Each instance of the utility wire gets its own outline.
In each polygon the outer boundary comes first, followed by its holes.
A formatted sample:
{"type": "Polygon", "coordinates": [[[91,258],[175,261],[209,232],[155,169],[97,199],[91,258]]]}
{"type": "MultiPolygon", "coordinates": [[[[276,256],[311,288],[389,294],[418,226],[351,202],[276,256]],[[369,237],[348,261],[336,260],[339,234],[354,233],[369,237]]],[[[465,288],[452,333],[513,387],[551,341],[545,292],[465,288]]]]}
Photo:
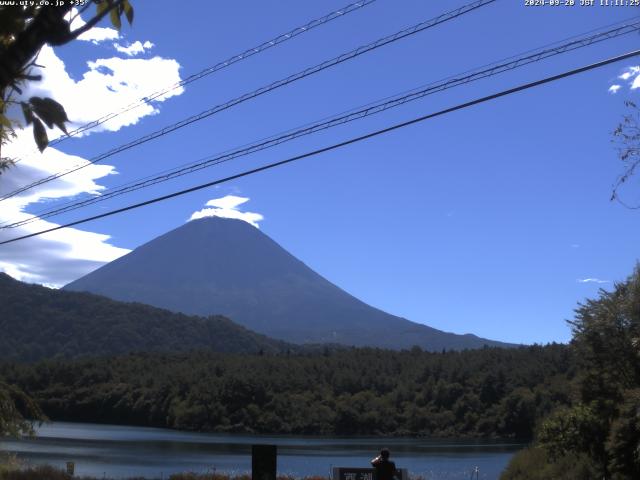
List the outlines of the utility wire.
{"type": "Polygon", "coordinates": [[[249,170],[237,174],[182,190],[97,215],[47,229],[0,242],[0,246],[10,243],[66,228],[131,210],[220,184],[291,163],[302,159],[311,157],[349,145],[375,137],[440,116],[522,91],[611,64],[629,58],[640,55],[640,50],[636,50],[612,58],[528,83],[451,107],[440,111],[422,116],[356,137],[325,147],[296,156],[249,170]]]}
{"type": "Polygon", "coordinates": [[[492,3],[497,0],[478,0],[440,15],[430,20],[425,21],[333,58],[265,86],[251,92],[167,126],[96,156],[83,163],[63,172],[57,173],[28,184],[0,197],[0,201],[10,198],[34,187],[62,177],[96,163],[114,155],[162,136],[239,104],[296,81],[347,61],[386,45],[458,17],[492,3]]]}
{"type": "Polygon", "coordinates": [[[526,52],[518,56],[513,56],[486,66],[447,78],[407,92],[331,117],[259,141],[178,167],[115,187],[96,196],[82,200],[72,201],[56,207],[39,211],[29,218],[11,223],[0,224],[0,229],[20,227],[36,221],[88,206],[117,196],[135,191],[244,156],[290,141],[294,139],[367,117],[444,90],[489,77],[558,55],[640,30],[640,19],[589,35],[576,36],[561,44],[559,43],[526,52]]]}
{"type": "Polygon", "coordinates": [[[257,46],[246,50],[214,65],[206,68],[186,78],[142,98],[124,107],[120,110],[109,113],[95,120],[85,124],[69,132],[67,136],[63,136],[50,142],[49,146],[54,146],[69,138],[96,127],[131,110],[148,103],[168,93],[223,69],[236,63],[284,42],[324,24],[371,4],[377,0],[360,0],[359,2],[353,3],[313,20],[302,26],[297,27],[257,46]]]}

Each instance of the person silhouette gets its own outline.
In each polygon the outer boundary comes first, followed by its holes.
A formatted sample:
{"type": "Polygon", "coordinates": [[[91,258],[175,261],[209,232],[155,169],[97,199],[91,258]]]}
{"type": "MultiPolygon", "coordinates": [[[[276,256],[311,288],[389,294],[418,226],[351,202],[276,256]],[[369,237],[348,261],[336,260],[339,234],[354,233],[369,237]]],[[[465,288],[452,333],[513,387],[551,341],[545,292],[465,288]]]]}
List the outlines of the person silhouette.
{"type": "Polygon", "coordinates": [[[386,448],[382,448],[379,456],[371,460],[371,465],[375,468],[376,474],[376,480],[390,480],[399,479],[398,471],[394,462],[389,460],[390,455],[390,451],[386,448]]]}

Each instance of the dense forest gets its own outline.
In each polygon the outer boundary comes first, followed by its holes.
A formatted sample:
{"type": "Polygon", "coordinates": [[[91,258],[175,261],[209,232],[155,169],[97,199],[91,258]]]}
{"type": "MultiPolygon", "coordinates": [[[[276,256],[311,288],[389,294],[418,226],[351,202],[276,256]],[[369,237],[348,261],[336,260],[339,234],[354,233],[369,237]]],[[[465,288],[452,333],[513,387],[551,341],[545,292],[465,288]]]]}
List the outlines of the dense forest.
{"type": "Polygon", "coordinates": [[[188,316],[141,304],[117,302],[94,294],[61,291],[19,282],[0,272],[0,360],[32,361],[53,357],[71,358],[90,355],[115,355],[138,351],[169,351],[174,352],[207,349],[220,352],[277,352],[297,348],[289,344],[269,338],[251,331],[222,316],[200,317],[188,316]]]}
{"type": "Polygon", "coordinates": [[[628,279],[579,306],[570,324],[574,333],[570,345],[533,346],[509,349],[491,348],[461,351],[426,352],[417,347],[399,352],[369,348],[326,348],[322,350],[261,349],[254,353],[223,353],[206,350],[177,353],[146,352],[107,357],[55,358],[32,363],[7,362],[0,364],[0,401],[0,407],[6,404],[38,405],[50,419],[144,425],[203,431],[311,434],[356,434],[504,437],[534,440],[531,447],[517,454],[502,476],[502,480],[583,479],[603,478],[621,480],[640,478],[640,267],[628,279]]]}
{"type": "Polygon", "coordinates": [[[570,404],[569,382],[574,375],[570,351],[564,345],[511,349],[489,348],[459,352],[431,353],[416,348],[400,352],[365,348],[330,351],[315,354],[245,355],[205,352],[186,354],[134,354],[112,358],[43,361],[35,364],[5,364],[0,367],[0,377],[18,386],[34,397],[51,419],[145,425],[208,431],[313,434],[365,434],[505,437],[530,438],[538,422],[556,407],[570,404]]]}

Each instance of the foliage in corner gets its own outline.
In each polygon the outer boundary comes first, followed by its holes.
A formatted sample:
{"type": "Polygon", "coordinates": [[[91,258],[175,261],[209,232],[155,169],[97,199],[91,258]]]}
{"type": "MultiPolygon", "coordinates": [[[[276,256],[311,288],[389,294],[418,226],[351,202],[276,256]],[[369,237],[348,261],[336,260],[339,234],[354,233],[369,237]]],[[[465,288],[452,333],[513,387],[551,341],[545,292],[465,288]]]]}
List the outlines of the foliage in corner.
{"type": "Polygon", "coordinates": [[[19,437],[23,435],[33,435],[34,431],[34,423],[46,420],[46,418],[38,405],[34,400],[18,387],[0,381],[0,437],[6,436],[15,437],[19,437]]]}
{"type": "Polygon", "coordinates": [[[618,191],[636,172],[640,164],[640,110],[635,102],[629,100],[624,103],[629,110],[629,112],[623,116],[622,120],[613,132],[613,141],[617,148],[619,159],[624,163],[624,171],[617,180],[612,191],[611,200],[617,200],[621,203],[629,208],[636,209],[640,208],[640,205],[631,206],[625,203],[620,199],[618,191]]]}
{"type": "MultiPolygon", "coordinates": [[[[21,109],[26,125],[33,125],[33,136],[40,153],[48,146],[49,141],[45,126],[49,128],[57,127],[67,134],[65,124],[69,120],[63,106],[51,98],[32,97],[27,101],[15,101],[15,95],[21,95],[27,82],[36,82],[41,80],[41,76],[32,74],[31,69],[36,66],[35,59],[43,45],[59,46],[70,42],[93,27],[108,14],[114,27],[120,30],[122,14],[126,17],[129,24],[133,23],[134,12],[129,0],[93,0],[88,2],[76,13],[71,12],[74,2],[66,2],[62,5],[56,6],[47,2],[22,2],[26,5],[0,5],[0,147],[15,138],[15,128],[22,126],[16,118],[16,110],[21,109]],[[71,31],[71,24],[75,17],[86,11],[93,4],[96,8],[94,16],[81,27],[71,31]]],[[[13,165],[14,159],[0,156],[0,174],[13,165]]]]}
{"type": "Polygon", "coordinates": [[[550,478],[573,478],[578,464],[593,473],[575,478],[606,478],[612,480],[640,479],[640,264],[626,281],[616,284],[612,291],[600,290],[598,298],[589,300],[577,307],[575,319],[569,322],[573,335],[571,345],[578,371],[573,385],[577,394],[572,406],[559,408],[545,419],[537,432],[537,443],[534,448],[522,452],[515,457],[502,479],[523,479],[540,480],[550,478]],[[522,466],[536,463],[538,467],[525,474],[522,466]]]}

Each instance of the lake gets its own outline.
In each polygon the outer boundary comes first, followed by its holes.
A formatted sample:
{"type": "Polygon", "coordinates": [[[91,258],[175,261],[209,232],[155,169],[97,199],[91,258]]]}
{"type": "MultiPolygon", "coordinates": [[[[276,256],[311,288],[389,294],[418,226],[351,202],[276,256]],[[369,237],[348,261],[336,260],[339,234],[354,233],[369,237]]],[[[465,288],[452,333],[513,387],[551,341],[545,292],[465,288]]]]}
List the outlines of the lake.
{"type": "Polygon", "coordinates": [[[166,479],[170,473],[190,471],[200,473],[211,472],[245,473],[251,470],[251,444],[274,444],[278,446],[278,474],[290,474],[298,477],[314,475],[329,476],[331,467],[368,467],[370,459],[377,455],[380,448],[385,446],[390,449],[392,458],[399,468],[407,468],[411,476],[421,476],[426,480],[470,479],[472,471],[478,466],[480,479],[496,480],[515,452],[523,448],[522,444],[504,442],[403,438],[274,436],[194,433],[153,428],[57,422],[53,422],[39,427],[37,438],[22,440],[0,440],[0,451],[10,451],[28,464],[50,464],[63,468],[66,461],[75,461],[77,475],[120,478],[135,476],[166,479]]]}

